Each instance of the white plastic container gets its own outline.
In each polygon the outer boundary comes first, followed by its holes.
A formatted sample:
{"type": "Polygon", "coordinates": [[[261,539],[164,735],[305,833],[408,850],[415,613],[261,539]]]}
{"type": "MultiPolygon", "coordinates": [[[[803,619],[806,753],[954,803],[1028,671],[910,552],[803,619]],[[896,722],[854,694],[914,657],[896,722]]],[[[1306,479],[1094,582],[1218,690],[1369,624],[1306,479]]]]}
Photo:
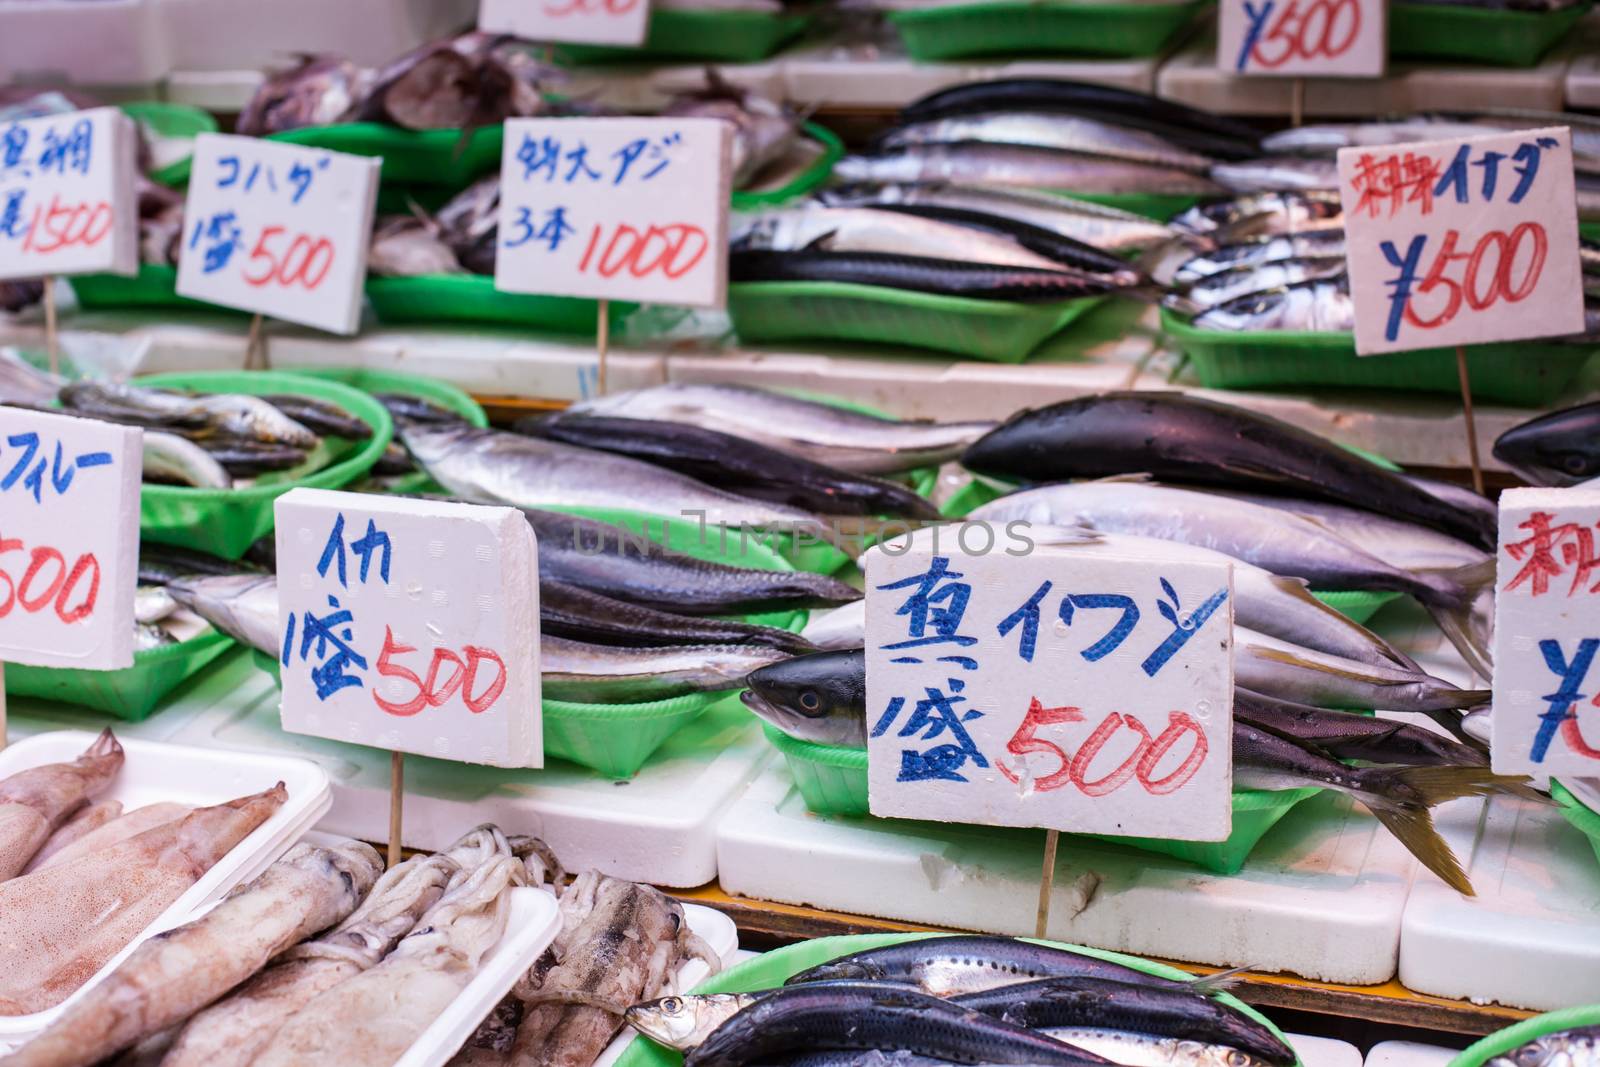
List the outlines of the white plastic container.
{"type": "MultiPolygon", "coordinates": [[[[331,808],[332,800],[329,776],[317,764],[295,757],[219,751],[120,737],[126,760],[111,789],[100,799],[119,800],[126,811],[163,800],[200,808],[262,791],[282,780],[289,797],[274,815],[247,836],[70,997],[54,1008],[28,1015],[0,1017],[0,1048],[15,1047],[46,1027],[71,1004],[115,969],[132,950],[150,936],[182,924],[240,884],[256,877],[285,852],[331,808]]],[[[33,767],[76,759],[97,736],[88,731],[59,731],[34,736],[0,751],[0,779],[33,767]]]]}

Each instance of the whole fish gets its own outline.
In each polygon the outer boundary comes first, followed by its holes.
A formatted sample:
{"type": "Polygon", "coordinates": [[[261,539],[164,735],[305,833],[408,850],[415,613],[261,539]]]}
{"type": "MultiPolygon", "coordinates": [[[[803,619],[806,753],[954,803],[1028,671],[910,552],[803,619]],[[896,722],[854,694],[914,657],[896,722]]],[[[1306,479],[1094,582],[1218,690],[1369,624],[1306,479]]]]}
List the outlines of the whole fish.
{"type": "Polygon", "coordinates": [[[1342,279],[1346,276],[1346,261],[1342,258],[1282,260],[1257,266],[1246,266],[1223,271],[1198,280],[1168,298],[1165,305],[1189,314],[1197,314],[1242,298],[1267,291],[1274,291],[1311,282],[1342,279]]]}
{"type": "Polygon", "coordinates": [[[730,245],[734,251],[813,251],[886,253],[1044,270],[1057,269],[1063,265],[1023,248],[1015,241],[942,222],[871,208],[801,206],[741,215],[730,224],[730,245]]]}
{"type": "Polygon", "coordinates": [[[154,828],[114,845],[0,884],[0,914],[6,917],[7,965],[0,977],[0,1015],[27,1014],[55,1006],[70,996],[238,843],[275,813],[287,797],[281,782],[270,790],[194,811],[183,819],[154,828]]]}
{"type": "Polygon", "coordinates": [[[770,165],[785,158],[799,137],[800,117],[779,103],[757,93],[739,88],[724,80],[713,70],[708,70],[706,89],[682,95],[670,102],[662,112],[663,117],[698,117],[719,119],[731,124],[734,134],[731,160],[734,188],[747,188],[770,165]]]}
{"type": "Polygon", "coordinates": [[[64,406],[92,417],[194,435],[215,433],[272,444],[281,444],[303,449],[314,448],[318,442],[316,435],[259,397],[240,394],[187,395],[165,390],[84,380],[73,382],[62,388],[60,397],[64,406]]]}
{"type": "Polygon", "coordinates": [[[234,436],[270,444],[279,444],[301,449],[312,449],[319,443],[317,435],[295,420],[284,414],[267,399],[247,394],[207,394],[192,397],[193,404],[213,416],[220,430],[234,436]]]}
{"type": "MultiPolygon", "coordinates": [[[[1081,525],[1107,533],[1151,537],[1209,549],[1286,577],[1300,578],[1319,590],[1393,590],[1409,595],[1425,606],[1473,668],[1489,677],[1487,642],[1474,629],[1472,615],[1475,599],[1494,579],[1494,562],[1482,560],[1450,573],[1402,571],[1313,519],[1234,498],[1170,486],[1116,479],[1041,487],[1006,496],[975,510],[968,519],[996,522],[1020,521],[1057,526],[1081,525]]],[[[1347,640],[1321,649],[1369,662],[1395,664],[1393,655],[1361,655],[1363,649],[1377,652],[1373,645],[1347,640]]],[[[1254,613],[1236,606],[1244,626],[1258,625],[1254,613]]],[[[1278,627],[1266,628],[1294,640],[1278,627]]]]}
{"type": "Polygon", "coordinates": [[[963,143],[918,145],[882,154],[844,156],[835,167],[835,178],[845,182],[905,183],[945,183],[1059,190],[1084,194],[1143,193],[1161,195],[1217,195],[1225,189],[1209,178],[1176,168],[1042,148],[967,142],[963,143]]]}
{"type": "Polygon", "coordinates": [[[80,809],[53,832],[45,842],[34,854],[22,873],[30,873],[44,865],[53,857],[96,830],[121,816],[122,804],[114,799],[89,804],[80,809]]]}
{"type": "Polygon", "coordinates": [[[1600,476],[1600,402],[1591,402],[1543,414],[1509,429],[1498,437],[1493,446],[1493,456],[1532,484],[1538,486],[1568,487],[1600,476]]]}
{"type": "Polygon", "coordinates": [[[1311,707],[1236,689],[1233,702],[1235,722],[1244,722],[1337,759],[1422,766],[1488,766],[1487,755],[1473,747],[1410,724],[1343,711],[1311,707]]]}
{"type": "Polygon", "coordinates": [[[1196,996],[1190,988],[1161,987],[1090,976],[1047,978],[959,996],[953,1001],[1010,1023],[1034,1029],[1062,1026],[1088,1026],[1224,1045],[1244,1051],[1256,1062],[1281,1067],[1292,1067],[1297,1061],[1296,1053],[1270,1027],[1208,996],[1196,996]]]}
{"type": "Polygon", "coordinates": [[[732,494],[645,462],[517,434],[460,426],[426,426],[418,424],[402,428],[403,443],[428,474],[453,494],[471,502],[528,508],[557,507],[624,509],[686,519],[694,516],[704,523],[735,528],[783,528],[828,538],[833,534],[813,513],[732,494]]]}
{"type": "Polygon", "coordinates": [[[1194,234],[1215,236],[1220,243],[1228,243],[1248,237],[1303,233],[1321,230],[1343,230],[1342,205],[1338,192],[1324,190],[1301,190],[1258,193],[1201,204],[1182,212],[1169,221],[1169,226],[1194,234]]]}
{"type": "Polygon", "coordinates": [[[308,126],[323,126],[348,121],[372,85],[373,73],[342,57],[330,55],[303,55],[296,66],[269,76],[247,102],[236,123],[238,134],[260,137],[308,126]]]}
{"type": "Polygon", "coordinates": [[[143,481],[182,485],[200,488],[227,489],[232,487],[232,478],[221,462],[202,447],[187,438],[174,434],[147,430],[142,436],[143,455],[142,462],[143,481]]]}
{"type": "Polygon", "coordinates": [[[1044,481],[1146,472],[1162,480],[1260,489],[1331,500],[1424,524],[1485,547],[1494,545],[1497,531],[1476,515],[1466,514],[1377,465],[1307,431],[1276,419],[1209,400],[1165,392],[1124,392],[1085,397],[1019,413],[967,449],[962,463],[980,474],[1044,481]]]}
{"type": "Polygon", "coordinates": [[[1471,796],[1487,796],[1499,791],[1503,781],[1483,767],[1351,767],[1244,722],[1235,722],[1233,733],[1234,780],[1236,787],[1275,790],[1314,786],[1336,790],[1361,802],[1420,862],[1458,892],[1472,897],[1473,888],[1449,847],[1435,831],[1429,809],[1446,801],[1471,796]]]}
{"type": "Polygon", "coordinates": [[[1044,258],[1053,264],[1093,273],[1114,275],[1114,279],[1126,278],[1126,284],[1137,285],[1145,280],[1136,270],[1131,270],[1126,260],[1116,254],[1037,225],[1008,216],[970,209],[935,205],[903,204],[874,205],[878,211],[894,212],[919,218],[929,219],[1004,238],[1044,258]]]}
{"type": "Polygon", "coordinates": [[[647,537],[638,537],[622,527],[553,512],[524,511],[538,538],[541,577],[577,586],[616,599],[661,611],[694,616],[744,614],[832,605],[860,600],[861,592],[836,579],[808,572],[769,570],[705,561],[666,548],[647,537]]]}
{"type": "Polygon", "coordinates": [[[583,414],[522,419],[512,428],[520,432],[576,446],[625,455],[662,466],[731,492],[824,515],[880,515],[935,519],[940,515],[932,504],[901,484],[833,468],[735,435],[684,423],[583,414]]]}
{"type": "Polygon", "coordinates": [[[596,645],[553,636],[540,636],[542,692],[549,699],[605,703],[630,703],[659,700],[695,692],[713,692],[738,688],[747,674],[762,666],[788,658],[786,651],[755,645],[695,645],[635,648],[596,645]]]}
{"type": "Polygon", "coordinates": [[[1450,122],[1419,118],[1389,122],[1313,124],[1275,132],[1262,137],[1261,148],[1267,153],[1332,155],[1342,147],[1382,147],[1422,141],[1486,136],[1503,132],[1494,126],[1467,122],[1450,122]]]}
{"type": "Polygon", "coordinates": [[[921,938],[853,953],[807,969],[788,979],[788,985],[822,982],[874,982],[913,987],[937,998],[976,993],[1041,979],[1092,977],[1206,995],[1228,988],[1236,974],[1231,971],[1188,980],[1167,979],[1088,953],[1006,937],[978,935],[944,935],[921,938]]]}
{"type": "Polygon", "coordinates": [[[853,411],[838,406],[752,387],[726,384],[674,383],[582,401],[569,408],[569,412],[682,422],[743,437],[830,466],[859,473],[890,474],[941,464],[959,456],[964,448],[995,427],[993,422],[953,422],[905,421],[853,411]]]}
{"type": "Polygon", "coordinates": [[[887,206],[982,213],[1014,220],[1113,254],[1146,250],[1174,238],[1174,230],[1148,217],[1052,193],[976,185],[876,184],[831,186],[814,194],[819,202],[833,206],[887,206]]]}
{"type": "Polygon", "coordinates": [[[316,434],[353,440],[369,440],[373,435],[373,429],[367,423],[336,404],[313,396],[300,394],[275,394],[261,398],[295,421],[316,434]]]}
{"type": "Polygon", "coordinates": [[[1489,701],[1489,690],[1464,690],[1421,671],[1372,665],[1309,649],[1235,625],[1234,685],[1278,699],[1320,707],[1404,711],[1443,714],[1471,708],[1489,701]]]}
{"type": "Polygon", "coordinates": [[[738,622],[681,615],[645,608],[547,578],[540,579],[540,633],[594,644],[627,646],[720,645],[750,644],[768,647],[793,654],[812,651],[812,646],[799,635],[787,630],[738,622]]]}
{"type": "Polygon", "coordinates": [[[685,1067],[740,1067],[744,1064],[766,1062],[783,1053],[829,1049],[902,1050],[959,1063],[1028,1064],[1037,1067],[1090,1067],[1106,1061],[1045,1037],[948,1002],[907,989],[875,984],[787,985],[735,1015],[685,1057],[685,1067]]]}
{"type": "Polygon", "coordinates": [[[1106,277],[1059,269],[1033,269],[884,253],[807,251],[793,252],[735,252],[729,256],[729,279],[734,282],[791,281],[817,281],[882,287],[950,296],[1027,303],[1052,303],[1105,294],[1117,287],[1106,277]]]}
{"type": "Polygon", "coordinates": [[[384,872],[355,911],[339,925],[315,939],[302,942],[275,958],[264,970],[220,1000],[194,1015],[177,1031],[161,1062],[162,1067],[247,1067],[261,1049],[292,1015],[329,989],[377,964],[438,900],[458,865],[447,853],[413,856],[384,872]]]}
{"type": "Polygon", "coordinates": [[[109,975],[10,1058],[18,1067],[87,1067],[189,1017],[260,970],[273,956],[316,932],[340,922],[354,910],[380,873],[382,863],[376,851],[362,842],[349,841],[333,847],[297,844],[253,881],[235,890],[205,915],[142,943],[109,975]]]}
{"type": "Polygon", "coordinates": [[[877,146],[883,150],[895,150],[917,145],[967,143],[1028,146],[1074,152],[1204,173],[1215,161],[1210,157],[1185,150],[1156,133],[1078,115],[999,111],[935,118],[894,127],[880,137],[877,146]]]}
{"type": "Polygon", "coordinates": [[[1250,267],[1259,267],[1288,260],[1342,258],[1345,253],[1345,239],[1342,229],[1317,232],[1260,237],[1198,253],[1180,266],[1172,279],[1175,285],[1189,285],[1208,277],[1228,271],[1250,267]]]}
{"type": "Polygon", "coordinates": [[[124,750],[107,727],[78,758],[69,763],[46,764],[23,770],[0,781],[0,885],[19,874],[50,837],[70,816],[109,788],[124,763],[124,750]]]}
{"type": "Polygon", "coordinates": [[[1337,169],[1332,159],[1291,156],[1277,156],[1245,161],[1217,163],[1209,171],[1211,179],[1227,190],[1238,193],[1335,190],[1338,186],[1337,169]]]}
{"type": "Polygon", "coordinates": [[[235,574],[182,578],[168,582],[167,588],[175,600],[220,630],[246,646],[277,656],[280,651],[278,604],[275,576],[268,574],[235,574]]]}
{"type": "Polygon", "coordinates": [[[1600,1026],[1592,1025],[1562,1029],[1541,1035],[1518,1047],[1489,1060],[1486,1067],[1593,1067],[1600,1062],[1600,1026]]]}
{"type": "Polygon", "coordinates": [[[44,869],[62,864],[121,843],[144,832],[186,818],[194,809],[190,806],[172,802],[156,802],[120,814],[63,846],[52,855],[44,856],[41,852],[30,866],[30,871],[44,869]]]}
{"type": "Polygon", "coordinates": [[[1202,329],[1239,332],[1276,331],[1348,333],[1354,329],[1354,307],[1345,276],[1336,275],[1331,278],[1254,292],[1206,310],[1194,319],[1192,325],[1202,329]]]}
{"type": "Polygon", "coordinates": [[[747,676],[741,700],[747,708],[791,737],[820,744],[860,748],[866,748],[866,675],[865,652],[859,647],[848,650],[827,651],[804,655],[756,669],[747,676]]]}
{"type": "Polygon", "coordinates": [[[369,248],[368,270],[371,275],[393,277],[408,277],[464,273],[455,253],[440,237],[438,224],[409,214],[380,219],[375,226],[369,248]]]}

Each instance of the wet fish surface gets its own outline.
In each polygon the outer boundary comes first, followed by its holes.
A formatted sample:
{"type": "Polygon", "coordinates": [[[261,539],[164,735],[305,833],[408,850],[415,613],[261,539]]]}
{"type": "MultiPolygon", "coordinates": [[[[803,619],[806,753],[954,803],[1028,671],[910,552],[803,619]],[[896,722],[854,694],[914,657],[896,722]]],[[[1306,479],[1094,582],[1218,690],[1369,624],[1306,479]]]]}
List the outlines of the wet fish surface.
{"type": "Polygon", "coordinates": [[[540,580],[540,633],[594,644],[623,646],[718,645],[748,644],[765,646],[794,654],[813,650],[811,644],[798,634],[779,628],[718,619],[682,615],[646,608],[548,578],[540,580]]]}
{"type": "Polygon", "coordinates": [[[738,688],[746,675],[757,668],[788,658],[788,652],[757,645],[690,645],[636,648],[596,645],[548,635],[541,637],[542,692],[552,698],[592,702],[639,702],[663,699],[695,692],[713,692],[738,688]]]}

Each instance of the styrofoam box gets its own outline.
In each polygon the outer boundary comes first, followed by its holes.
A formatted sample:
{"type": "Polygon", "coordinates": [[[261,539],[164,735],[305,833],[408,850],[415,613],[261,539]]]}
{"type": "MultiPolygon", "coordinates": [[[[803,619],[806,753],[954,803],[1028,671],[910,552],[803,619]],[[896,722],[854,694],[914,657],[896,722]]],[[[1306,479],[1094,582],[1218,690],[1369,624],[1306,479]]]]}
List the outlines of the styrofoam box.
{"type": "Polygon", "coordinates": [[[1454,1049],[1416,1042],[1399,1040],[1381,1042],[1373,1046],[1366,1056],[1365,1067],[1446,1067],[1459,1052],[1454,1049]]]}
{"type": "MultiPolygon", "coordinates": [[[[120,737],[126,760],[110,790],[98,799],[119,800],[127,810],[162,801],[201,807],[264,791],[282,780],[289,796],[280,809],[228,853],[70,997],[57,1007],[26,1015],[0,1018],[0,1045],[18,1045],[50,1024],[60,1013],[109,974],[146,938],[181,924],[237,886],[258,876],[330,809],[332,802],[329,775],[313,762],[295,757],[219,751],[120,737]]],[[[0,779],[43,764],[72,761],[93,743],[96,734],[86,731],[60,731],[36,735],[0,751],[0,779]]]]}

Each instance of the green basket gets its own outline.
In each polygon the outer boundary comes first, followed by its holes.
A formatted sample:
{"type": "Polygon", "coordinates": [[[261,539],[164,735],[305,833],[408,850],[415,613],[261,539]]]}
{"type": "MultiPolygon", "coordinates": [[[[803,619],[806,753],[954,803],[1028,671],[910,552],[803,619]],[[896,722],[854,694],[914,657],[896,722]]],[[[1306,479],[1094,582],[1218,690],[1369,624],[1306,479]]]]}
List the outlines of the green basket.
{"type": "MultiPolygon", "coordinates": [[[[782,753],[808,810],[819,815],[869,816],[866,749],[815,744],[791,738],[768,723],[761,724],[768,741],[782,753]]],[[[1237,872],[1262,836],[1296,805],[1319,792],[1315,787],[1280,791],[1236,790],[1233,795],[1233,828],[1228,839],[1219,843],[1098,835],[1084,836],[1172,856],[1227,876],[1237,872]]]]}
{"type": "MultiPolygon", "coordinates": [[[[381,123],[362,122],[305,127],[267,135],[267,140],[381,159],[380,183],[410,183],[460,189],[501,165],[502,126],[498,125],[475,128],[465,138],[459,129],[415,131],[381,123]]],[[[173,167],[170,184],[182,184],[189,179],[189,160],[173,167]]]]}
{"type": "MultiPolygon", "coordinates": [[[[375,464],[392,438],[393,426],[389,414],[378,401],[360,391],[335,382],[274,371],[249,372],[192,372],[159,374],[136,379],[136,385],[208,392],[230,392],[259,395],[302,394],[336,404],[372,427],[374,436],[365,442],[340,442],[326,466],[305,475],[292,471],[259,477],[254,485],[242,488],[214,489],[146,484],[141,491],[141,538],[203,551],[238,560],[256,540],[273,530],[275,498],[296,487],[339,489],[363,477],[375,464]]],[[[326,440],[319,452],[332,450],[326,440]]]]}
{"type": "Polygon", "coordinates": [[[700,716],[724,694],[695,693],[653,702],[619,705],[598,705],[546,699],[542,701],[545,755],[560,758],[594,769],[607,776],[620,779],[632,777],[670,736],[700,716]]]}
{"type": "Polygon", "coordinates": [[[1597,860],[1600,860],[1600,813],[1590,808],[1576,797],[1558,781],[1552,779],[1550,791],[1552,796],[1566,820],[1586,836],[1595,852],[1597,860]]]}
{"type": "Polygon", "coordinates": [[[662,9],[650,13],[646,38],[638,48],[565,44],[556,45],[557,61],[577,65],[592,63],[671,59],[684,61],[757,62],[768,57],[805,32],[814,19],[811,15],[794,13],[772,14],[766,12],[662,9]]]}
{"type": "Polygon", "coordinates": [[[1030,304],[940,295],[852,283],[800,281],[736,282],[728,288],[728,311],[741,341],[763,343],[790,340],[837,340],[862,341],[937,350],[994,362],[1020,363],[1045,340],[1097,305],[1102,298],[1094,297],[1049,304],[1030,304]]]}
{"type": "Polygon", "coordinates": [[[974,477],[964,486],[951,495],[939,509],[946,518],[953,519],[963,518],[978,508],[997,499],[1004,495],[1004,491],[978,478],[974,477]]]}
{"type": "MultiPolygon", "coordinates": [[[[1368,357],[1356,356],[1353,334],[1325,332],[1273,331],[1238,332],[1200,329],[1164,308],[1161,313],[1163,329],[1192,361],[1201,384],[1208,388],[1249,390],[1307,386],[1382,389],[1458,394],[1459,380],[1454,348],[1439,348],[1368,357]]],[[[1466,351],[1473,396],[1521,407],[1545,407],[1561,397],[1600,345],[1524,341],[1469,346],[1466,351]]]]}
{"type": "Polygon", "coordinates": [[[731,197],[732,210],[745,211],[781,204],[808,194],[826,182],[846,149],[841,139],[827,127],[808,122],[801,128],[810,140],[821,147],[813,164],[779,188],[756,191],[735,190],[731,197]]]}
{"type": "Polygon", "coordinates": [[[1402,1],[1389,5],[1389,52],[1393,57],[1458,59],[1510,67],[1534,67],[1550,48],[1562,40],[1588,12],[1593,4],[1585,3],[1551,13],[1501,10],[1446,4],[1407,3],[1402,1]]]}
{"type": "Polygon", "coordinates": [[[132,667],[103,671],[7,664],[5,672],[5,691],[8,696],[30,697],[78,705],[106,713],[122,721],[135,722],[146,720],[172,690],[209,664],[230,646],[232,638],[211,629],[191,639],[159,648],[135,652],[132,667]]]}
{"type": "MultiPolygon", "coordinates": [[[[474,427],[487,428],[488,420],[484,410],[467,393],[448,383],[418,375],[356,367],[313,368],[297,366],[292,373],[332,381],[369,393],[396,393],[420,397],[458,414],[474,427]]],[[[414,495],[443,490],[425,473],[419,470],[389,480],[386,491],[401,495],[414,495]]]]}
{"type": "Polygon", "coordinates": [[[1481,1067],[1489,1061],[1546,1034],[1572,1028],[1600,1025],[1600,1005],[1572,1007],[1537,1015],[1491,1034],[1465,1049],[1449,1062],[1448,1067],[1481,1067]]]}
{"type": "MultiPolygon", "coordinates": [[[[151,129],[164,138],[187,139],[191,141],[200,134],[218,132],[219,127],[214,117],[202,109],[185,105],[158,101],[140,101],[121,104],[120,109],[142,125],[151,129]]],[[[186,157],[150,171],[149,177],[157,183],[175,187],[187,181],[191,158],[186,157]]]]}
{"type": "Polygon", "coordinates": [[[1138,57],[1159,54],[1208,4],[1208,0],[1192,0],[1186,3],[1045,3],[1031,2],[976,3],[894,11],[888,15],[912,58],[924,62],[983,56],[1072,54],[1117,57],[1138,57]]]}
{"type": "MultiPolygon", "coordinates": [[[[380,323],[449,322],[502,324],[556,333],[595,336],[598,319],[598,301],[584,298],[503,292],[495,289],[493,277],[473,274],[446,274],[409,277],[368,277],[365,284],[366,295],[380,323]]],[[[637,306],[628,302],[612,301],[609,316],[613,329],[637,306]]]]}
{"type": "Polygon", "coordinates": [[[234,317],[246,316],[250,313],[227,308],[179,295],[176,291],[177,267],[141,263],[136,277],[105,273],[70,276],[69,282],[80,306],[87,310],[135,308],[144,309],[193,309],[234,317]]]}
{"type": "MultiPolygon", "coordinates": [[[[826,937],[791,944],[750,959],[704,981],[693,989],[695,994],[749,992],[778,987],[797,973],[849,954],[919,939],[946,936],[933,933],[895,933],[826,937]]],[[[1066,949],[1128,966],[1152,975],[1177,980],[1189,980],[1192,976],[1176,968],[1120,953],[1040,939],[1025,939],[1039,944],[1066,949]]],[[[680,1067],[682,1054],[644,1038],[631,1042],[616,1061],[615,1067],[680,1067]]],[[[1219,994],[1216,999],[1268,1028],[1288,1045],[1288,1039],[1268,1018],[1230,994],[1219,994]]]]}

